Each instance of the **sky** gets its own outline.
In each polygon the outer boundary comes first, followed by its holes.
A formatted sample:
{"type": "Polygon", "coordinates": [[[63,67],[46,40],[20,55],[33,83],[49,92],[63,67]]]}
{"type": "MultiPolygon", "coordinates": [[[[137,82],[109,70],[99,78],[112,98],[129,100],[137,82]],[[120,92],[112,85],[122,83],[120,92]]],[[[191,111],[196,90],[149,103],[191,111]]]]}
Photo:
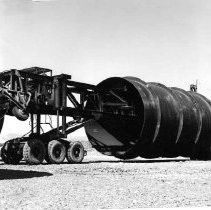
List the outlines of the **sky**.
{"type": "MultiPolygon", "coordinates": [[[[51,0],[39,0],[34,1],[28,0],[0,0],[0,71],[14,68],[18,69],[35,66],[51,68],[55,74],[64,73],[72,75],[73,80],[87,83],[96,84],[109,77],[116,76],[133,76],[138,77],[147,82],[159,82],[169,86],[174,86],[189,90],[189,85],[198,81],[198,91],[211,99],[211,9],[211,0],[51,0]]],[[[7,126],[12,120],[6,120],[4,127],[8,128],[0,135],[5,135],[10,131],[7,126]]]]}

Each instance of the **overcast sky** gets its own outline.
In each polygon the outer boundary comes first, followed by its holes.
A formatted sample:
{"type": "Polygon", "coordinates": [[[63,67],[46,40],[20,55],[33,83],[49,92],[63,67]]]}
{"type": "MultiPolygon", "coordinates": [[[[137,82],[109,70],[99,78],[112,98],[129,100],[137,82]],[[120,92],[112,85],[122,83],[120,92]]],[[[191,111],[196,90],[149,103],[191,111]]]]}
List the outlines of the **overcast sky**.
{"type": "Polygon", "coordinates": [[[189,85],[199,79],[199,91],[211,99],[211,0],[205,0],[54,0],[50,1],[10,0],[0,0],[0,70],[37,66],[54,69],[55,74],[67,73],[72,75],[73,80],[95,84],[110,76],[137,76],[143,80],[163,83],[168,86],[176,86],[189,90],[189,85]]]}

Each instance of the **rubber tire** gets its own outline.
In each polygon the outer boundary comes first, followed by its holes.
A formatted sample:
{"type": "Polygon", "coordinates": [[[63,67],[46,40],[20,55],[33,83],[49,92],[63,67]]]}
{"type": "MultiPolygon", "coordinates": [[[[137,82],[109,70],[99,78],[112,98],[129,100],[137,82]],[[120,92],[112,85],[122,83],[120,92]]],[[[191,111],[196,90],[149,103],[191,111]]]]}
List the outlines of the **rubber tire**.
{"type": "Polygon", "coordinates": [[[10,164],[17,164],[21,161],[23,157],[22,154],[18,154],[18,149],[14,147],[17,145],[13,144],[12,143],[11,139],[10,141],[5,142],[2,148],[1,149],[1,159],[5,162],[3,163],[10,164]]]}
{"type": "Polygon", "coordinates": [[[47,164],[51,164],[51,161],[50,161],[48,153],[46,153],[45,158],[45,160],[47,164]]]}
{"type": "Polygon", "coordinates": [[[66,150],[65,145],[61,142],[57,140],[53,140],[48,143],[48,156],[50,163],[57,164],[59,164],[63,162],[65,158],[66,152],[66,150]],[[59,153],[57,157],[56,151],[57,153],[59,148],[59,153]]]}
{"type": "Polygon", "coordinates": [[[67,150],[66,157],[67,161],[70,163],[81,163],[83,161],[84,157],[84,148],[81,142],[75,141],[77,142],[74,142],[70,143],[70,144],[67,150]],[[79,150],[79,156],[77,153],[76,155],[76,150],[79,150]]]}
{"type": "Polygon", "coordinates": [[[28,141],[27,141],[24,146],[23,149],[23,157],[25,160],[27,164],[41,164],[43,161],[45,157],[46,152],[44,143],[41,140],[37,139],[32,139],[28,141]]]}
{"type": "Polygon", "coordinates": [[[23,121],[27,120],[29,116],[29,114],[24,112],[20,109],[15,106],[12,108],[12,113],[18,120],[23,121]]]}
{"type": "Polygon", "coordinates": [[[8,151],[9,147],[9,141],[7,141],[7,143],[6,141],[1,149],[1,158],[3,162],[7,164],[11,164],[11,160],[9,156],[9,153],[11,152],[8,151]]]}

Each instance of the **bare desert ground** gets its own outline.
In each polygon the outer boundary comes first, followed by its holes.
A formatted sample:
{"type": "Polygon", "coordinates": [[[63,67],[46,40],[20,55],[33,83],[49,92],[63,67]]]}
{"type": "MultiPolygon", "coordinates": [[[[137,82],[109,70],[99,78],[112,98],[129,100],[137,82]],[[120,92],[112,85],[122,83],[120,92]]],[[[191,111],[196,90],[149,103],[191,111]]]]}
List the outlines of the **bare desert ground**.
{"type": "Polygon", "coordinates": [[[114,209],[123,208],[144,208],[149,207],[153,208],[160,207],[207,207],[211,206],[211,161],[192,161],[183,158],[147,160],[139,158],[131,161],[121,161],[112,157],[103,156],[92,149],[85,158],[82,164],[69,164],[51,165],[45,164],[34,166],[27,165],[23,162],[19,165],[5,165],[0,160],[0,209],[97,209],[110,208],[114,209]]]}

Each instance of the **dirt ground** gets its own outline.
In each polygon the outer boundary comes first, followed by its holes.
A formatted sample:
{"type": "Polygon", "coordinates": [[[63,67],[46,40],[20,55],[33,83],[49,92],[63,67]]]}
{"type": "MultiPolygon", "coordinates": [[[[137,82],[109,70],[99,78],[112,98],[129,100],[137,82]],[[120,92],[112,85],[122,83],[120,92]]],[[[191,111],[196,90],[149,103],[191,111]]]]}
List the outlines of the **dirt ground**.
{"type": "Polygon", "coordinates": [[[5,165],[0,160],[0,209],[97,209],[110,208],[114,209],[123,208],[144,208],[149,207],[153,208],[160,207],[206,207],[211,206],[211,161],[190,161],[184,158],[147,160],[141,158],[130,161],[121,161],[112,157],[103,156],[95,151],[88,151],[88,155],[85,158],[82,164],[70,164],[50,165],[44,164],[36,166],[28,166],[24,162],[19,165],[5,165]]]}

